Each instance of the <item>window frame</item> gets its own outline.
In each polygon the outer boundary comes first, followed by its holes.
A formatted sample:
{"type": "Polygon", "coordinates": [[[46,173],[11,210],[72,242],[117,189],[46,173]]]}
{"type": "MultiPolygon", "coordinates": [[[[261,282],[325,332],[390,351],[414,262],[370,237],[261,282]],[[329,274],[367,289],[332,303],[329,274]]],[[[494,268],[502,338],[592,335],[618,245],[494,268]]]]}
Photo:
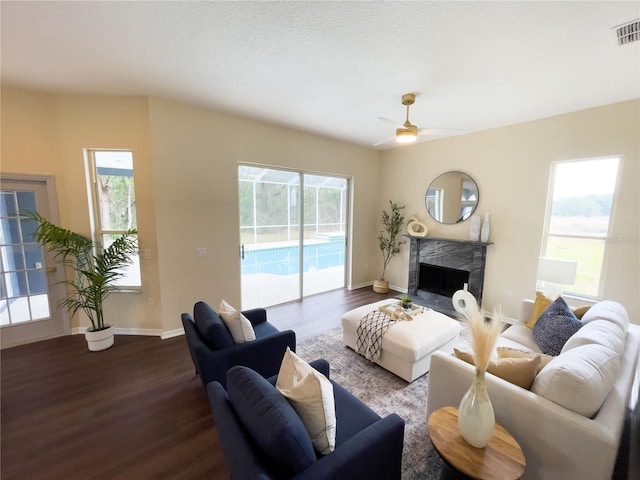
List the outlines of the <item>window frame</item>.
{"type": "MultiPolygon", "coordinates": [[[[563,296],[590,300],[595,301],[604,299],[606,276],[608,269],[610,253],[609,247],[611,234],[614,229],[618,200],[618,194],[622,177],[623,163],[623,156],[614,154],[604,156],[551,161],[548,186],[541,245],[539,257],[546,257],[549,237],[573,239],[595,240],[604,242],[599,275],[597,293],[593,295],[572,291],[569,286],[563,292],[563,296]],[[604,236],[569,234],[550,234],[550,228],[552,215],[555,185],[558,165],[572,163],[609,160],[616,159],[618,163],[614,184],[606,234],[604,236]]],[[[537,286],[540,287],[540,283],[537,279],[537,286]]]]}
{"type": "MultiPolygon", "coordinates": [[[[105,148],[85,148],[85,164],[88,196],[89,200],[89,207],[91,234],[93,242],[98,242],[102,245],[104,235],[115,235],[126,233],[126,230],[116,230],[112,229],[106,230],[102,228],[102,219],[100,209],[100,199],[97,185],[98,179],[98,174],[96,158],[96,153],[105,152],[128,152],[131,156],[132,164],[133,162],[133,151],[129,149],[105,148]]],[[[115,293],[140,293],[142,290],[142,268],[138,261],[138,275],[140,279],[140,285],[128,285],[124,284],[119,286],[115,293]]],[[[136,192],[135,169],[132,165],[132,174],[134,189],[136,192]]],[[[137,255],[140,260],[140,246],[137,255]]],[[[136,220],[137,218],[137,209],[136,211],[136,220]]],[[[139,240],[139,231],[137,235],[139,240]]]]}

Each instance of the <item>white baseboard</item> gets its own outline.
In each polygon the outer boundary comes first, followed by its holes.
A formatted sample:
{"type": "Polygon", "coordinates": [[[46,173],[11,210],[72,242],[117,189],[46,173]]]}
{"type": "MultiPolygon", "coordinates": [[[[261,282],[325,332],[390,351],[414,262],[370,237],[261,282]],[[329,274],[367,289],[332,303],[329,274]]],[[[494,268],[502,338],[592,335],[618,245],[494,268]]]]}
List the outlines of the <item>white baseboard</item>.
{"type": "MultiPolygon", "coordinates": [[[[116,326],[115,334],[120,335],[131,335],[154,336],[158,336],[163,339],[185,334],[182,328],[166,332],[159,329],[147,329],[125,328],[117,328],[116,326]]],[[[84,334],[88,327],[77,327],[72,329],[71,333],[75,335],[76,334],[84,334]]]]}
{"type": "Polygon", "coordinates": [[[176,329],[164,332],[161,335],[161,339],[166,339],[175,337],[183,335],[185,333],[183,328],[180,328],[176,329]]]}

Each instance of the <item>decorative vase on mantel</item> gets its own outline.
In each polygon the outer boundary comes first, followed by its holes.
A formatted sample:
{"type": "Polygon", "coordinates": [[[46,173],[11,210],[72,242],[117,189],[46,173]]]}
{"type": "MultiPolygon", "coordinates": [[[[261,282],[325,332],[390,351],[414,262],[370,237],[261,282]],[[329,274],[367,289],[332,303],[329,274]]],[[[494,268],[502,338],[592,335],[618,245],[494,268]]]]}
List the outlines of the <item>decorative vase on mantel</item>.
{"type": "Polygon", "coordinates": [[[490,214],[486,212],[484,221],[481,228],[480,240],[485,243],[487,243],[489,238],[490,230],[490,223],[489,218],[490,214]]]}
{"type": "Polygon", "coordinates": [[[485,377],[485,372],[476,369],[473,383],[460,402],[458,416],[458,426],[461,433],[466,442],[477,448],[483,448],[488,445],[493,435],[495,427],[495,417],[493,408],[486,388],[485,377]]]}

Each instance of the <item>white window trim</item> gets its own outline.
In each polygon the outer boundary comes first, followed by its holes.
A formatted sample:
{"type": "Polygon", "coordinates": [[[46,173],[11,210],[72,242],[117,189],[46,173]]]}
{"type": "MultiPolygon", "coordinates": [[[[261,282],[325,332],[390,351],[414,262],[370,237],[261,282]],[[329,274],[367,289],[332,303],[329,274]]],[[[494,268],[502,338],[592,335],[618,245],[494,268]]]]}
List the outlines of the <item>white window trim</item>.
{"type": "MultiPolygon", "coordinates": [[[[102,148],[84,148],[85,166],[87,186],[87,193],[89,200],[89,212],[92,241],[101,241],[101,234],[120,233],[120,230],[115,231],[109,230],[97,229],[98,225],[102,226],[98,209],[99,201],[97,187],[97,168],[95,158],[95,152],[128,152],[133,155],[132,149],[102,148]]],[[[113,294],[124,293],[142,293],[142,269],[140,265],[141,286],[131,285],[124,285],[119,287],[113,294]]],[[[140,247],[137,254],[140,259],[140,247]]],[[[135,182],[135,172],[134,174],[134,184],[135,182]]],[[[138,242],[139,240],[139,231],[138,233],[138,242]]]]}
{"type": "Polygon", "coordinates": [[[563,292],[564,297],[594,301],[602,300],[604,295],[606,280],[609,268],[609,259],[611,254],[609,248],[611,233],[614,229],[618,202],[618,194],[623,173],[624,161],[623,155],[613,155],[552,161],[550,168],[549,181],[547,191],[546,207],[543,228],[540,256],[545,256],[549,237],[575,238],[591,240],[601,240],[605,243],[599,281],[597,294],[595,296],[571,291],[570,289],[563,292]],[[607,234],[603,237],[599,236],[575,235],[549,235],[549,229],[553,204],[553,187],[555,187],[556,167],[559,164],[565,164],[575,162],[582,162],[604,160],[610,159],[618,159],[618,165],[607,230],[607,234]]]}

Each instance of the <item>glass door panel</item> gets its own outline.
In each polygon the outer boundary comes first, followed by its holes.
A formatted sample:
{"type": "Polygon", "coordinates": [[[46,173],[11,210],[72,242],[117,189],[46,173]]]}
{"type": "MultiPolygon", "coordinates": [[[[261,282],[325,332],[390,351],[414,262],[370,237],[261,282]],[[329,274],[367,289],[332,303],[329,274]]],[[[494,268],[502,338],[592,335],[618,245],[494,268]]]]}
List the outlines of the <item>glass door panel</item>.
{"type": "Polygon", "coordinates": [[[300,174],[296,172],[249,166],[239,166],[239,197],[241,256],[242,309],[270,306],[299,299],[301,295],[300,273],[300,174]]]}
{"type": "Polygon", "coordinates": [[[35,211],[48,216],[49,208],[46,182],[3,179],[0,191],[0,312],[1,344],[2,348],[69,333],[68,324],[55,306],[63,289],[52,286],[62,278],[62,269],[46,266],[55,264],[50,256],[36,241],[33,236],[36,226],[35,222],[24,217],[25,211],[35,211]]]}
{"type": "Polygon", "coordinates": [[[304,220],[303,296],[307,296],[344,287],[345,280],[346,232],[347,210],[347,179],[316,175],[304,174],[304,220]]]}

